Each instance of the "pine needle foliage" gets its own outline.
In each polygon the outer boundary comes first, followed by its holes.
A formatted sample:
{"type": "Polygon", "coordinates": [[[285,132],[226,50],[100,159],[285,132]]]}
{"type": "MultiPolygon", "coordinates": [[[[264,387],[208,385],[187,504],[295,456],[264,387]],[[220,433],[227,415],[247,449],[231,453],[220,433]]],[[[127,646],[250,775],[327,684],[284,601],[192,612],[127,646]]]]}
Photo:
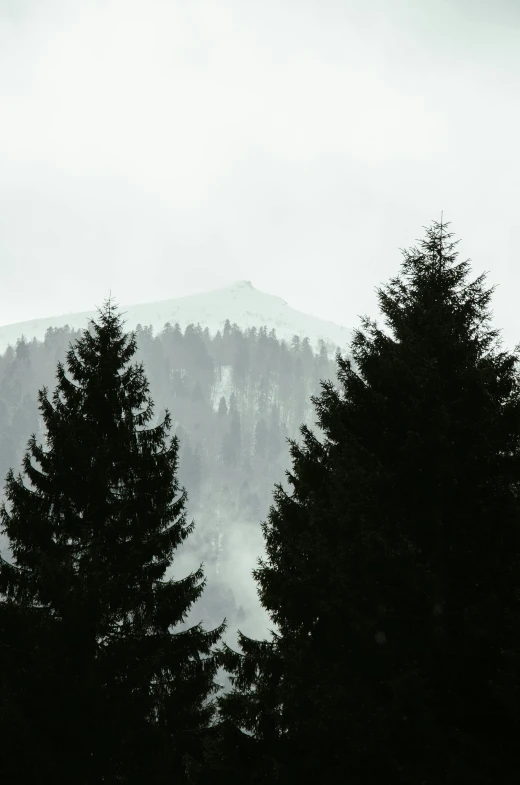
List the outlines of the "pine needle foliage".
{"type": "Polygon", "coordinates": [[[223,646],[219,656],[234,679],[232,692],[217,699],[222,717],[246,729],[267,746],[283,785],[305,782],[410,785],[515,782],[520,698],[520,386],[517,368],[519,345],[513,354],[499,350],[499,330],[489,329],[491,289],[483,289],[484,274],[470,282],[468,262],[460,262],[446,224],[433,222],[419,248],[403,252],[402,273],[377,293],[387,330],[364,316],[351,344],[354,365],[337,353],[339,386],[324,380],[321,395],[312,398],[324,438],[321,443],[308,427],[301,426],[302,445],[290,441],[293,470],[287,473],[291,494],[277,486],[267,522],[261,523],[267,555],[254,572],[261,602],[278,628],[269,641],[255,641],[239,634],[240,653],[223,646]]]}
{"type": "Polygon", "coordinates": [[[178,438],[165,442],[172,421],[167,410],[163,422],[148,428],[154,409],[142,365],[129,365],[136,350],[135,334],[126,335],[116,309],[108,299],[100,314],[66,355],[67,367],[57,364],[57,387],[50,402],[46,387],[39,391],[39,408],[47,430],[46,445],[39,445],[33,433],[22,465],[30,487],[10,469],[4,486],[10,510],[3,504],[0,517],[14,558],[0,560],[0,613],[4,704],[0,707],[3,772],[24,772],[28,776],[5,781],[93,785],[99,783],[160,783],[184,781],[187,762],[198,755],[202,736],[216,712],[212,696],[219,688],[214,679],[218,666],[211,649],[224,632],[225,624],[208,633],[199,625],[177,630],[204,589],[203,566],[181,580],[165,579],[177,549],[193,531],[194,522],[186,522],[187,491],[177,485],[178,438]]]}

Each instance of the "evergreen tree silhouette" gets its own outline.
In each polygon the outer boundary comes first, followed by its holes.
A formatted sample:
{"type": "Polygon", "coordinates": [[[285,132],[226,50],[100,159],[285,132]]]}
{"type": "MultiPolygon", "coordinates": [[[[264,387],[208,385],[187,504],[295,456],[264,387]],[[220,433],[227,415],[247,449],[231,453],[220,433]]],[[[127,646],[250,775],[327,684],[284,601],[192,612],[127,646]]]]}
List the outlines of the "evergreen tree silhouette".
{"type": "Polygon", "coordinates": [[[255,425],[254,438],[254,458],[257,463],[261,463],[267,461],[267,456],[269,440],[269,433],[265,419],[261,418],[255,425]]]}
{"type": "Polygon", "coordinates": [[[483,288],[484,275],[468,283],[468,262],[456,263],[457,253],[444,224],[435,222],[418,249],[403,253],[402,275],[377,293],[390,335],[365,317],[351,344],[359,374],[337,353],[341,389],[323,381],[321,397],[312,397],[325,438],[324,445],[303,425],[301,447],[290,439],[293,470],[286,473],[294,491],[289,495],[277,484],[268,520],[262,523],[267,555],[254,572],[262,604],[278,628],[269,641],[255,641],[239,633],[240,653],[221,647],[222,663],[231,675],[233,690],[217,699],[223,719],[249,731],[264,748],[264,765],[286,785],[305,782],[366,784],[513,783],[516,779],[520,697],[520,387],[517,371],[518,356],[494,348],[499,331],[486,328],[491,291],[483,288]]]}
{"type": "Polygon", "coordinates": [[[198,626],[175,631],[204,589],[202,567],[181,580],[163,580],[176,548],[191,534],[195,523],[186,524],[186,491],[176,482],[179,443],[176,436],[167,447],[164,440],[172,422],[168,410],[162,424],[148,430],[143,427],[152,417],[153,407],[142,365],[127,366],[136,349],[135,334],[126,335],[109,300],[99,319],[67,353],[68,377],[61,362],[57,370],[58,385],[50,403],[45,386],[39,393],[39,407],[47,427],[47,452],[31,436],[22,467],[33,488],[29,489],[10,469],[5,486],[10,513],[3,502],[0,516],[14,556],[13,564],[0,558],[0,727],[2,779],[6,782],[63,783],[152,783],[185,782],[188,763],[196,761],[215,712],[212,696],[219,689],[213,680],[218,666],[210,648],[220,639],[226,623],[208,633],[198,626]]]}
{"type": "Polygon", "coordinates": [[[30,351],[29,346],[24,336],[23,336],[17,340],[16,345],[16,359],[28,363],[30,362],[30,351]]]}
{"type": "Polygon", "coordinates": [[[237,465],[240,455],[242,442],[240,416],[236,407],[230,407],[230,423],[229,430],[224,435],[222,441],[222,458],[225,465],[229,467],[233,467],[237,465]]]}

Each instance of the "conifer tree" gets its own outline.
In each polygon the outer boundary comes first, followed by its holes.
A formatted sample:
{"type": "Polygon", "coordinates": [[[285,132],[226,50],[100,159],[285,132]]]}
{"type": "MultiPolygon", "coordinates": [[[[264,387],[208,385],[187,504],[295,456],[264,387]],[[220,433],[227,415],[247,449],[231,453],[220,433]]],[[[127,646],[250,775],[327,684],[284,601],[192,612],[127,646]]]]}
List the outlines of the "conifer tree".
{"type": "Polygon", "coordinates": [[[402,275],[377,293],[389,332],[365,317],[351,344],[358,371],[337,353],[339,388],[323,381],[321,397],[312,397],[325,438],[323,444],[303,425],[301,446],[290,440],[293,470],[286,473],[294,491],[289,495],[277,484],[267,523],[262,523],[267,555],[254,572],[261,601],[278,628],[269,641],[254,641],[239,633],[240,653],[222,646],[222,662],[231,675],[234,690],[218,699],[222,717],[251,732],[274,762],[264,782],[304,782],[369,784],[511,783],[516,782],[520,695],[520,385],[517,371],[518,355],[497,350],[498,331],[486,327],[491,290],[483,289],[483,276],[468,282],[469,262],[460,262],[445,225],[435,222],[418,249],[403,253],[402,275]]]}
{"type": "Polygon", "coordinates": [[[240,416],[236,408],[230,409],[230,423],[229,430],[224,433],[222,441],[222,458],[225,465],[229,467],[233,467],[237,465],[239,459],[242,443],[242,438],[240,416]]]}
{"type": "Polygon", "coordinates": [[[260,463],[266,460],[269,434],[265,419],[261,418],[255,425],[254,440],[254,457],[257,462],[260,463]]]}
{"type": "Polygon", "coordinates": [[[174,436],[169,447],[164,441],[172,422],[168,410],[159,426],[145,429],[154,411],[142,365],[128,366],[136,350],[135,334],[124,335],[118,315],[109,300],[99,319],[67,353],[68,372],[58,363],[58,385],[50,403],[45,386],[39,393],[39,407],[47,429],[47,450],[32,435],[22,464],[32,489],[10,470],[5,485],[10,512],[3,503],[0,516],[15,560],[0,560],[0,632],[2,636],[2,700],[0,704],[2,775],[6,782],[109,784],[185,782],[186,763],[200,755],[202,739],[213,718],[216,664],[210,648],[221,638],[226,623],[208,633],[199,625],[175,631],[205,587],[202,568],[179,580],[163,580],[175,551],[195,527],[186,523],[186,492],[177,482],[179,440],[174,436]]]}

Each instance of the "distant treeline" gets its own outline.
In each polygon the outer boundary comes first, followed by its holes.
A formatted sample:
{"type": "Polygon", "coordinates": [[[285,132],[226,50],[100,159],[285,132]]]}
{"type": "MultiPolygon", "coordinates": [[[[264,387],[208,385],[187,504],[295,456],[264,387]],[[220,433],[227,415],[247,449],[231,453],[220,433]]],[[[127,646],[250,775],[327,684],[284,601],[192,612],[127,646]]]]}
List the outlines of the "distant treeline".
{"type": "MultiPolygon", "coordinates": [[[[224,494],[237,516],[256,521],[269,503],[273,483],[288,466],[288,449],[285,437],[295,437],[301,424],[312,417],[311,395],[320,392],[320,379],[334,378],[336,369],[332,346],[321,340],[319,353],[312,352],[309,339],[294,336],[291,345],[277,338],[274,330],[250,328],[244,332],[227,320],[222,333],[211,336],[209,330],[189,324],[183,333],[178,325],[166,324],[163,331],[154,337],[152,327],[136,326],[137,347],[136,360],[143,363],[152,391],[157,421],[169,407],[174,419],[174,430],[180,437],[180,479],[189,492],[190,509],[196,511],[200,505],[213,504],[217,494],[224,494]],[[226,394],[217,396],[220,385],[227,381],[226,394]]],[[[37,402],[37,391],[42,384],[52,389],[55,385],[55,367],[70,346],[84,332],[67,327],[47,329],[44,341],[20,339],[0,356],[0,477],[2,483],[9,468],[19,465],[30,433],[43,436],[37,402]]]]}

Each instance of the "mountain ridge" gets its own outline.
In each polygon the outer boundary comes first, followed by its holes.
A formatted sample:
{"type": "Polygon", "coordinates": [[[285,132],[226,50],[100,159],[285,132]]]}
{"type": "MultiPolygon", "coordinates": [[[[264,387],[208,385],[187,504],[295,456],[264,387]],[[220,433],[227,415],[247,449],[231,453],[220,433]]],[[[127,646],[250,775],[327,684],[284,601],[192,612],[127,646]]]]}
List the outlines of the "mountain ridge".
{"type": "MultiPolygon", "coordinates": [[[[308,337],[314,350],[318,351],[318,341],[321,339],[345,352],[352,338],[352,331],[343,326],[294,309],[282,298],[256,289],[249,280],[239,280],[226,287],[190,295],[147,303],[117,306],[123,317],[125,329],[131,332],[139,323],[143,327],[152,326],[154,335],[160,333],[168,322],[173,326],[177,321],[183,330],[191,323],[209,329],[210,334],[215,335],[218,329],[222,332],[226,319],[243,329],[266,326],[268,331],[275,329],[277,337],[290,342],[293,336],[308,337]]],[[[22,336],[29,342],[34,338],[43,342],[48,327],[57,328],[68,326],[72,329],[85,329],[90,319],[98,319],[99,311],[94,310],[52,316],[0,326],[0,352],[4,353],[10,344],[13,348],[22,336]]]]}

